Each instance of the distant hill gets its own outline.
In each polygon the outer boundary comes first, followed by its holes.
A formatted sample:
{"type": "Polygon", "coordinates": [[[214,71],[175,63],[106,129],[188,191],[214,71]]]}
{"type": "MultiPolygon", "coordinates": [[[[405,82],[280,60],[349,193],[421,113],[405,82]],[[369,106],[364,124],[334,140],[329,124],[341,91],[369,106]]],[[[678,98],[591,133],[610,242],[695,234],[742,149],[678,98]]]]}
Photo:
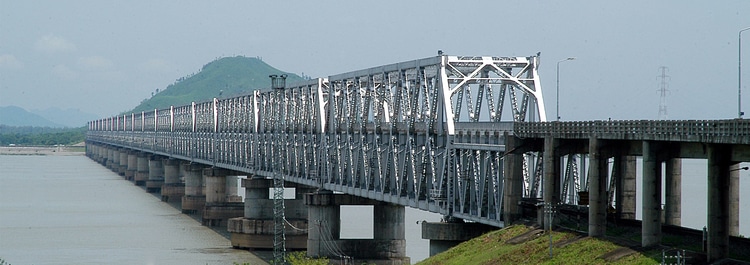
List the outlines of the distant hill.
{"type": "Polygon", "coordinates": [[[75,128],[79,127],[86,126],[87,122],[93,120],[101,118],[94,114],[83,112],[77,109],[65,109],[65,110],[55,107],[42,110],[31,110],[31,112],[40,116],[50,121],[61,124],[68,127],[75,128]]]}
{"type": "Polygon", "coordinates": [[[238,94],[258,89],[270,87],[270,74],[287,74],[287,84],[303,81],[303,78],[295,74],[286,73],[275,68],[256,58],[239,56],[221,58],[204,65],[200,72],[186,77],[180,78],[163,90],[156,93],[150,98],[145,100],[139,105],[133,109],[133,112],[148,111],[189,104],[194,101],[199,102],[209,100],[215,97],[220,98],[238,94]]]}
{"type": "Polygon", "coordinates": [[[2,106],[0,109],[0,124],[4,125],[13,126],[23,126],[46,127],[51,127],[58,128],[65,127],[64,125],[56,123],[44,118],[39,115],[29,112],[22,108],[15,106],[2,106]]]}

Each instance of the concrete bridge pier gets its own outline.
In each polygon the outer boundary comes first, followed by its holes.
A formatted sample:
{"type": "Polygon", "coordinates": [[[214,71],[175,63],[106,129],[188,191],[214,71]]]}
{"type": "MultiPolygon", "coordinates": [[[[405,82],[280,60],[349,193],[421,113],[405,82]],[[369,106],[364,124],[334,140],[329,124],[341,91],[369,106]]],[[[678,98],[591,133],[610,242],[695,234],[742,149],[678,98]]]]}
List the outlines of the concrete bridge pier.
{"type": "Polygon", "coordinates": [[[664,190],[665,194],[664,217],[664,224],[668,225],[681,226],[681,196],[682,162],[681,158],[672,158],[665,161],[665,185],[664,190]]]}
{"type": "Polygon", "coordinates": [[[588,234],[592,237],[601,237],[605,236],[606,228],[606,224],[607,204],[608,200],[607,191],[608,161],[608,156],[604,150],[603,145],[603,141],[594,136],[589,139],[589,156],[590,164],[588,180],[589,182],[589,221],[588,234]]]}
{"type": "MultiPolygon", "coordinates": [[[[145,186],[149,176],[149,157],[145,153],[135,152],[136,162],[136,171],[134,177],[134,183],[139,186],[145,186]]],[[[130,155],[129,158],[130,161],[130,155]]]]}
{"type": "Polygon", "coordinates": [[[164,171],[164,182],[161,187],[161,193],[162,201],[168,202],[175,201],[180,201],[185,194],[185,185],[180,179],[180,161],[175,159],[164,159],[162,163],[164,171]]]}
{"type": "Polygon", "coordinates": [[[637,194],[636,187],[636,156],[619,155],[614,157],[613,174],[616,174],[615,182],[616,180],[615,207],[615,218],[619,219],[636,220],[636,198],[637,194]]]}
{"type": "Polygon", "coordinates": [[[333,261],[342,260],[353,260],[355,264],[361,263],[370,264],[392,264],[397,265],[410,264],[410,258],[406,256],[405,250],[406,246],[404,221],[405,211],[404,206],[385,203],[343,194],[334,194],[326,191],[318,193],[306,195],[304,203],[308,205],[310,228],[308,232],[308,256],[317,257],[327,257],[333,261]],[[340,239],[340,205],[374,205],[374,222],[373,239],[340,239]]]}
{"type": "Polygon", "coordinates": [[[109,156],[108,164],[108,168],[112,171],[116,173],[119,173],[119,167],[120,161],[119,152],[114,148],[110,146],[110,147],[106,148],[108,149],[108,158],[109,156]]]}
{"type": "Polygon", "coordinates": [[[730,166],[729,179],[730,184],[729,191],[729,203],[730,207],[729,218],[729,236],[740,236],[739,229],[740,197],[739,193],[740,185],[740,163],[735,163],[730,166]]]}
{"type": "MultiPolygon", "coordinates": [[[[230,239],[233,247],[247,249],[272,249],[274,236],[274,206],[270,191],[272,187],[272,180],[268,179],[251,177],[242,180],[242,185],[245,189],[244,217],[228,219],[227,229],[230,233],[230,239]]],[[[308,208],[304,204],[305,194],[313,192],[314,188],[289,183],[285,184],[295,188],[295,199],[285,199],[285,216],[288,222],[286,226],[286,239],[285,244],[287,249],[307,249],[308,233],[308,208]]]]}
{"type": "Polygon", "coordinates": [[[662,236],[661,222],[662,176],[662,162],[658,159],[658,155],[662,150],[661,146],[656,142],[652,141],[643,141],[642,145],[643,159],[642,212],[642,247],[648,247],[660,245],[662,236]]]}
{"type": "Polygon", "coordinates": [[[523,152],[517,149],[522,145],[522,140],[506,133],[504,135],[506,150],[511,151],[503,158],[503,176],[505,182],[503,188],[503,203],[502,208],[503,220],[505,224],[511,224],[515,221],[521,219],[521,209],[519,205],[520,199],[523,195],[523,152]]]}
{"type": "MultiPolygon", "coordinates": [[[[549,136],[544,139],[543,168],[543,199],[546,204],[556,206],[560,201],[560,191],[561,189],[560,184],[561,180],[560,167],[561,167],[559,149],[559,139],[549,136]]],[[[549,214],[544,214],[544,218],[537,218],[539,222],[545,229],[545,231],[550,231],[552,224],[549,214]]]]}
{"type": "Polygon", "coordinates": [[[129,151],[126,149],[123,148],[119,149],[119,158],[120,162],[119,167],[119,174],[124,177],[128,180],[132,180],[134,175],[136,164],[135,165],[135,160],[133,160],[133,169],[131,170],[129,169],[130,155],[129,151]]]}
{"type": "Polygon", "coordinates": [[[227,219],[244,216],[244,205],[237,193],[236,176],[232,175],[232,171],[218,168],[208,168],[203,170],[203,175],[206,182],[206,202],[203,211],[202,224],[208,226],[227,226],[227,219]]]}
{"type": "Polygon", "coordinates": [[[152,155],[148,157],[148,178],[146,182],[146,190],[151,193],[155,193],[160,192],[162,185],[164,181],[164,168],[162,163],[163,159],[156,155],[152,155]]]}
{"type": "Polygon", "coordinates": [[[128,167],[126,172],[125,170],[125,177],[129,180],[135,180],[135,175],[137,174],[138,170],[138,153],[134,151],[128,151],[128,167]]]}
{"type": "Polygon", "coordinates": [[[204,209],[206,198],[204,191],[203,171],[204,167],[200,165],[191,163],[183,164],[184,169],[185,187],[185,194],[182,198],[181,208],[183,213],[193,214],[201,212],[204,209]]]}
{"type": "Polygon", "coordinates": [[[707,209],[708,213],[707,228],[708,232],[707,239],[707,261],[710,263],[728,257],[728,253],[730,230],[730,203],[732,195],[730,191],[730,167],[734,167],[735,162],[731,161],[731,149],[728,145],[716,144],[710,144],[707,149],[708,163],[708,179],[707,183],[708,193],[707,209]]]}
{"type": "Polygon", "coordinates": [[[107,150],[107,168],[116,172],[115,168],[120,167],[120,160],[119,153],[117,157],[115,157],[115,150],[111,147],[106,147],[103,149],[107,150]]]}

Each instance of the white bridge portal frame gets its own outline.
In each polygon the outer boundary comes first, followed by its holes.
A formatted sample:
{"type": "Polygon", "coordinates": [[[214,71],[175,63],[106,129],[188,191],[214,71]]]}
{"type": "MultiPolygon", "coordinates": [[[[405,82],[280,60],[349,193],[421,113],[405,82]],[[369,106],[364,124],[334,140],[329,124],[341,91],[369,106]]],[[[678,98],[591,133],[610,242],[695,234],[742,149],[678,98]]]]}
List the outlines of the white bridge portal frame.
{"type": "MultiPolygon", "coordinates": [[[[215,98],[209,101],[90,121],[87,141],[123,147],[247,173],[249,175],[270,178],[275,174],[283,174],[286,181],[417,208],[445,215],[502,227],[503,158],[506,153],[504,135],[513,133],[513,121],[547,121],[538,73],[539,57],[474,57],[442,55],[314,79],[279,90],[265,89],[230,98],[215,98]]],[[[534,154],[524,155],[524,196],[537,197],[541,168],[541,157],[534,154]]]]}

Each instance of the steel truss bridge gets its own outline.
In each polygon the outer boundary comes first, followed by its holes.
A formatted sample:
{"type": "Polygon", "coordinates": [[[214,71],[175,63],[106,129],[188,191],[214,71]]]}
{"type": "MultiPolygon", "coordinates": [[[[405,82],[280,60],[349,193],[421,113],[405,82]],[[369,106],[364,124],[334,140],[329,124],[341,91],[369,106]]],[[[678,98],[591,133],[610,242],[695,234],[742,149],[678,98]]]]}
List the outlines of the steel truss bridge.
{"type": "MultiPolygon", "coordinates": [[[[287,181],[416,208],[443,215],[503,227],[502,213],[504,182],[503,160],[506,152],[504,135],[512,134],[514,122],[547,121],[538,73],[539,57],[481,57],[440,56],[382,66],[310,80],[281,89],[256,90],[243,95],[138,113],[133,113],[92,121],[88,125],[87,141],[122,147],[269,178],[280,173],[287,181]]],[[[523,157],[524,197],[539,197],[540,155],[529,153],[523,157]]]]}

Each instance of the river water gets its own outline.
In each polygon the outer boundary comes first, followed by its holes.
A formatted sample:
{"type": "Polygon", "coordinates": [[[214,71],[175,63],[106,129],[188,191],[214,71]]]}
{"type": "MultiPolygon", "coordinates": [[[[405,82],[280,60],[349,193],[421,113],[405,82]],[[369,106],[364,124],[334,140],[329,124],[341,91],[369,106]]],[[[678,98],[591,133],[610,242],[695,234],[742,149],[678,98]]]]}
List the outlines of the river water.
{"type": "MultiPolygon", "coordinates": [[[[228,239],[208,228],[152,195],[84,156],[0,156],[0,258],[11,264],[231,264],[236,263],[265,264],[261,259],[247,251],[233,249],[228,239]]],[[[705,173],[706,169],[705,160],[683,160],[683,226],[702,229],[706,221],[705,173]]],[[[421,239],[421,227],[417,221],[439,221],[440,215],[407,208],[405,224],[406,228],[407,254],[414,263],[428,256],[428,241],[421,239]]],[[[372,207],[342,207],[341,238],[372,238],[372,207]]],[[[750,235],[750,207],[741,202],[740,231],[743,235],[750,235]]],[[[748,171],[741,171],[741,198],[750,198],[750,184],[748,171]]]]}
{"type": "MultiPolygon", "coordinates": [[[[233,249],[229,240],[190,217],[114,173],[84,156],[16,156],[0,155],[0,258],[11,264],[229,264],[238,263],[267,264],[249,251],[233,249]]],[[[439,215],[406,208],[407,253],[414,262],[424,259],[429,255],[428,240],[421,240],[421,227],[416,222],[420,220],[439,221],[439,215]]],[[[372,207],[345,207],[342,212],[341,238],[372,238],[372,207]]]]}

